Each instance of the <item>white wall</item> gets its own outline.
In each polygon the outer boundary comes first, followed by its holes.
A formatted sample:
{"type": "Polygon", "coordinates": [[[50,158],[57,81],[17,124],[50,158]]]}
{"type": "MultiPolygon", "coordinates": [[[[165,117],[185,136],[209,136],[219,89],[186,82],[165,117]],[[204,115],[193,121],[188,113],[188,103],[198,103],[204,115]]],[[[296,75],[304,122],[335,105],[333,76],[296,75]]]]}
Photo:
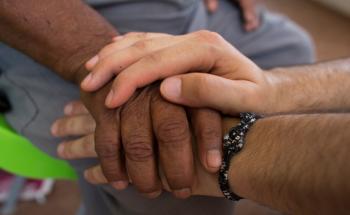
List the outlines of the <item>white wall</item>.
{"type": "Polygon", "coordinates": [[[350,16],[350,0],[313,0],[319,2],[334,9],[338,10],[338,11],[350,16]]]}

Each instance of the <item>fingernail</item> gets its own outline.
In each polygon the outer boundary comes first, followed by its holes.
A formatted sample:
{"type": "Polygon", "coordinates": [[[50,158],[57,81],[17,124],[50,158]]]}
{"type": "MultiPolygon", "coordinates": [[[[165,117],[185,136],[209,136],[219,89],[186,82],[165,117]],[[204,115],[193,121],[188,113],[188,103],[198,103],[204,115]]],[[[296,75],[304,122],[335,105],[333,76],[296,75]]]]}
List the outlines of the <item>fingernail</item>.
{"type": "Polygon", "coordinates": [[[67,115],[71,114],[73,110],[73,108],[71,104],[69,104],[65,106],[64,109],[64,114],[67,115]]]}
{"type": "Polygon", "coordinates": [[[122,190],[126,189],[129,183],[127,182],[129,181],[115,181],[117,182],[112,182],[112,186],[116,189],[118,190],[122,190]]]}
{"type": "Polygon", "coordinates": [[[108,95],[106,99],[106,104],[107,106],[111,106],[113,101],[114,96],[114,92],[115,91],[111,90],[108,95]]]}
{"type": "Polygon", "coordinates": [[[51,127],[51,133],[53,136],[57,136],[58,131],[58,127],[57,123],[54,123],[51,127]]]}
{"type": "Polygon", "coordinates": [[[221,154],[219,150],[209,150],[207,153],[207,163],[209,167],[216,168],[220,167],[221,163],[221,154]]]}
{"type": "Polygon", "coordinates": [[[191,194],[191,189],[187,188],[182,188],[184,189],[175,190],[173,191],[174,195],[178,198],[184,199],[189,197],[191,194]]]}
{"type": "Polygon", "coordinates": [[[162,84],[162,93],[168,98],[172,99],[176,99],[180,97],[181,93],[181,91],[182,83],[180,78],[167,78],[169,79],[165,79],[162,84]]]}
{"type": "Polygon", "coordinates": [[[93,74],[91,73],[87,75],[84,79],[81,84],[81,86],[86,86],[84,87],[91,85],[93,78],[93,74]]]}
{"type": "Polygon", "coordinates": [[[91,58],[91,59],[86,62],[87,69],[91,69],[92,68],[98,63],[99,59],[98,55],[95,56],[91,58]]]}
{"type": "Polygon", "coordinates": [[[57,151],[58,155],[63,158],[64,156],[63,157],[64,151],[64,144],[62,143],[61,142],[58,146],[57,151]]]}

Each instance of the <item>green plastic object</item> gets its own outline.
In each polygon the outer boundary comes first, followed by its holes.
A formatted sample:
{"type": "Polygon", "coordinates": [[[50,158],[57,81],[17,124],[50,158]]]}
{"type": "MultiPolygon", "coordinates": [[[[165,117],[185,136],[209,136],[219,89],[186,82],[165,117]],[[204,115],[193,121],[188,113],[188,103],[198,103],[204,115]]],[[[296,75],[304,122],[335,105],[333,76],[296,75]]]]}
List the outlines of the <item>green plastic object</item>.
{"type": "Polygon", "coordinates": [[[65,161],[54,158],[48,155],[32,145],[30,141],[23,137],[17,134],[8,124],[5,119],[3,115],[0,114],[0,168],[17,175],[29,178],[40,179],[50,178],[61,179],[75,180],[77,177],[76,173],[72,167],[65,161]]]}

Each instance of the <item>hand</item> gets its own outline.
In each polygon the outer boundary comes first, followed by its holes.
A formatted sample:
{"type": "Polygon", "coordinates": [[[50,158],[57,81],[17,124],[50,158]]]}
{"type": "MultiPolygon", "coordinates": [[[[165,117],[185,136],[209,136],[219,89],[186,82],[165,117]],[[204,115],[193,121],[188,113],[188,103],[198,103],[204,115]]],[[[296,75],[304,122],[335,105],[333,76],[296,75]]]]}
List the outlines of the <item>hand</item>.
{"type": "MultiPolygon", "coordinates": [[[[57,150],[60,157],[64,159],[71,159],[92,158],[97,157],[94,145],[94,139],[95,121],[85,108],[81,102],[77,101],[78,102],[73,102],[67,105],[66,113],[65,117],[57,120],[56,123],[62,136],[70,136],[85,135],[85,136],[65,142],[59,145],[58,150],[57,150]]],[[[208,173],[198,161],[198,156],[195,156],[195,171],[194,182],[191,187],[192,195],[222,196],[222,195],[217,183],[217,175],[213,173],[208,173]]],[[[99,165],[89,169],[85,173],[86,179],[90,182],[96,184],[103,183],[107,183],[107,180],[103,173],[100,165],[99,165]]],[[[160,172],[160,176],[164,189],[171,191],[168,181],[164,174],[163,168],[160,172]]],[[[232,121],[230,121],[228,126],[232,126],[232,121]]]]}
{"type": "MultiPolygon", "coordinates": [[[[159,153],[159,158],[170,186],[176,196],[180,198],[184,198],[190,195],[191,191],[185,189],[192,187],[193,179],[193,160],[191,142],[191,136],[185,110],[181,107],[167,102],[160,96],[158,87],[149,87],[139,91],[125,104],[117,117],[120,126],[117,130],[117,134],[121,133],[121,137],[117,139],[121,144],[120,148],[125,152],[127,172],[135,187],[142,193],[146,193],[148,197],[155,197],[160,194],[160,181],[158,177],[157,162],[154,157],[157,152],[154,147],[153,132],[157,138],[159,153]]],[[[217,171],[221,162],[221,118],[215,111],[201,109],[203,110],[193,110],[192,123],[193,124],[197,140],[201,141],[199,148],[203,165],[210,171],[217,171]],[[218,158],[214,159],[214,166],[210,164],[212,151],[218,151],[218,158]],[[212,128],[213,125],[218,125],[212,128]]],[[[90,121],[83,121],[76,126],[65,119],[57,121],[54,125],[57,136],[80,135],[84,132],[95,128],[95,123],[90,121]]],[[[75,114],[77,110],[84,110],[77,102],[67,105],[65,111],[68,115],[75,114]]],[[[104,171],[104,174],[108,180],[117,189],[122,189],[126,187],[124,182],[118,182],[118,178],[110,181],[104,171]]],[[[82,138],[82,141],[88,141],[94,138],[89,134],[87,137],[82,138]]],[[[124,154],[113,149],[107,152],[111,154],[124,154]]],[[[121,163],[124,164],[124,159],[121,159],[121,163]]],[[[112,156],[106,154],[107,158],[112,156]]],[[[111,162],[111,167],[115,164],[111,162]]],[[[106,146],[109,147],[107,142],[106,146]]]]}
{"type": "MultiPolygon", "coordinates": [[[[238,2],[242,12],[242,16],[244,21],[244,27],[247,32],[252,31],[258,28],[260,24],[260,21],[259,16],[257,12],[257,8],[258,0],[233,0],[233,2],[238,2]]],[[[205,4],[206,5],[209,12],[214,13],[217,9],[219,4],[218,0],[204,0],[205,4]]]]}
{"type": "MultiPolygon", "coordinates": [[[[91,79],[83,81],[82,87],[87,90],[96,90],[103,86],[109,79],[116,75],[106,103],[110,107],[116,107],[124,104],[137,89],[160,79],[175,76],[164,80],[161,85],[161,93],[169,101],[194,107],[209,107],[230,114],[234,114],[238,112],[249,111],[262,113],[268,111],[269,97],[272,93],[267,74],[262,73],[262,70],[228,43],[218,34],[206,31],[201,31],[181,36],[162,35],[157,38],[150,38],[140,39],[129,47],[122,50],[115,49],[113,44],[106,47],[100,52],[101,59],[95,63],[90,74],[91,79]],[[190,72],[207,72],[211,74],[195,73],[177,75],[190,72]],[[103,56],[108,50],[109,54],[103,56]]],[[[129,39],[126,35],[118,44],[128,43],[129,39]]]]}

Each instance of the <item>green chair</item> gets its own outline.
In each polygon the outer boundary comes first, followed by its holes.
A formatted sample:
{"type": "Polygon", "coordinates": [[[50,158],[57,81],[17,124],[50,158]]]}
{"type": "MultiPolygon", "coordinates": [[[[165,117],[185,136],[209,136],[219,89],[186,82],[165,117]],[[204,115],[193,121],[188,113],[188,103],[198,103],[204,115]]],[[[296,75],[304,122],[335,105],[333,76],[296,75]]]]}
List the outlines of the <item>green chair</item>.
{"type": "Polygon", "coordinates": [[[24,177],[39,179],[51,178],[60,179],[66,179],[73,180],[77,179],[76,173],[72,167],[65,161],[54,158],[48,155],[37,148],[31,144],[29,140],[17,134],[7,123],[3,115],[0,115],[0,168],[5,170],[8,172],[24,177]]]}
{"type": "MultiPolygon", "coordinates": [[[[65,161],[51,157],[32,145],[29,140],[17,134],[6,121],[4,116],[0,113],[0,169],[2,169],[17,176],[13,183],[9,197],[1,210],[1,214],[12,214],[15,208],[18,197],[25,182],[24,178],[43,179],[51,178],[56,179],[63,179],[74,180],[78,178],[73,168],[65,161]]],[[[83,212],[79,213],[83,215],[83,212]]]]}

